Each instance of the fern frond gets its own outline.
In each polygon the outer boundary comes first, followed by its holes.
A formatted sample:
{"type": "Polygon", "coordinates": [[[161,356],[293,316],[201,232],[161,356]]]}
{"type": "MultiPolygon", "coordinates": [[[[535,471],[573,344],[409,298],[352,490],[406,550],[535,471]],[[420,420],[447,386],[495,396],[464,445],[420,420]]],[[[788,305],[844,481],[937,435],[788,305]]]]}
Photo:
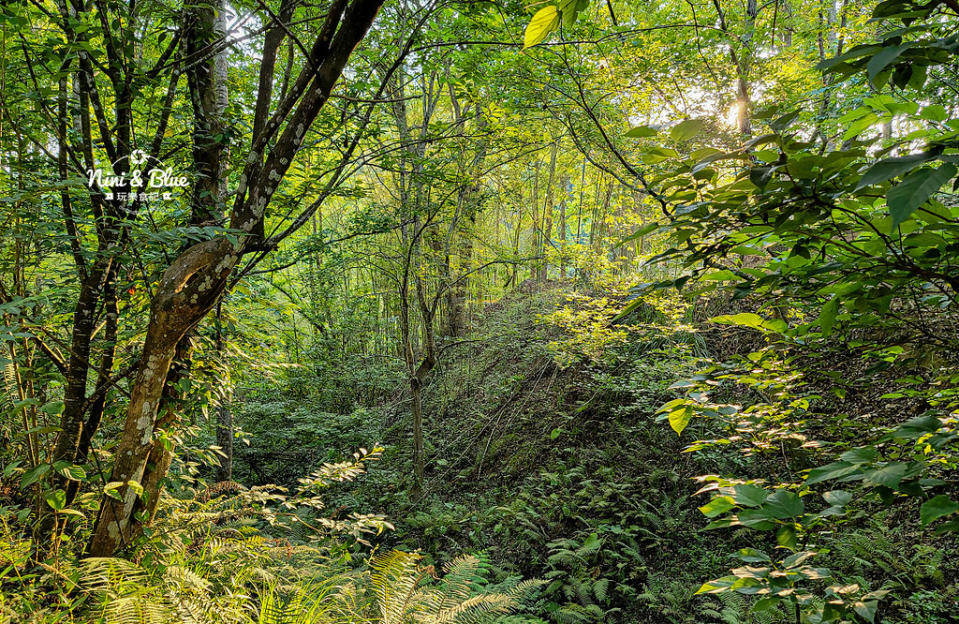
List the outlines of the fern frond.
{"type": "Polygon", "coordinates": [[[476,622],[478,616],[490,614],[505,614],[517,606],[513,599],[503,594],[473,596],[452,607],[429,615],[425,618],[416,620],[425,624],[448,624],[456,622],[462,622],[469,624],[476,622]]]}
{"type": "Polygon", "coordinates": [[[91,592],[103,594],[109,596],[118,596],[122,593],[125,585],[142,586],[147,584],[148,576],[147,572],[132,562],[120,558],[92,557],[82,561],[80,566],[82,574],[84,588],[91,592]]]}
{"type": "Polygon", "coordinates": [[[173,612],[167,604],[158,600],[152,600],[140,595],[130,595],[114,599],[109,602],[104,610],[104,624],[168,624],[176,619],[173,612]]]}

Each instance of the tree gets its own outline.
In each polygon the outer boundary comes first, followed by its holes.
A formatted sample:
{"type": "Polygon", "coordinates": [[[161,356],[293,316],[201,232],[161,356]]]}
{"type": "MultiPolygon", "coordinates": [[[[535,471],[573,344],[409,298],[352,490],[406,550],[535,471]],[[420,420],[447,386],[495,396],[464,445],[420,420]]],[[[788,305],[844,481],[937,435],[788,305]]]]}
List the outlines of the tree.
{"type": "MultiPolygon", "coordinates": [[[[172,458],[177,413],[171,402],[190,355],[189,335],[237,278],[233,271],[244,257],[267,254],[312,216],[322,199],[307,206],[281,231],[267,237],[265,223],[278,189],[353,52],[371,26],[383,0],[333,1],[319,17],[309,8],[298,9],[308,25],[291,30],[294,2],[282,2],[278,14],[263,7],[265,37],[258,69],[253,131],[242,154],[228,120],[226,51],[236,44],[226,26],[226,4],[214,0],[180,8],[64,0],[52,11],[40,4],[4,8],[5,23],[43,23],[36,35],[19,37],[18,56],[27,71],[18,79],[33,100],[37,113],[14,122],[20,137],[56,164],[59,214],[80,287],[73,296],[72,330],[65,357],[38,335],[32,341],[63,374],[65,391],[59,429],[51,454],[44,462],[31,440],[33,469],[56,466],[53,488],[66,491],[66,505],[78,491],[82,472],[74,467],[83,462],[109,403],[105,397],[123,378],[134,374],[123,430],[113,458],[112,484],[103,498],[89,552],[107,556],[136,536],[155,511],[162,481],[172,458]],[[138,164],[155,165],[177,150],[170,139],[178,130],[191,134],[193,179],[185,219],[141,197],[135,182],[138,164]],[[142,271],[143,283],[124,287],[132,301],[121,307],[131,314],[149,307],[149,322],[141,326],[146,338],[136,358],[124,353],[127,369],[117,371],[121,279],[129,282],[142,271]],[[274,96],[276,55],[284,43],[298,72],[283,76],[280,97],[274,96]],[[239,163],[231,209],[224,205],[230,185],[227,162],[239,163]],[[150,231],[171,246],[139,246],[150,231]],[[187,98],[180,97],[181,76],[186,76],[187,98]],[[92,369],[98,378],[91,392],[88,379],[92,369]],[[300,38],[304,33],[312,37],[309,49],[300,38]],[[146,144],[140,131],[152,128],[146,144]]],[[[341,181],[355,153],[347,145],[327,181],[331,189],[341,181]]],[[[32,296],[26,289],[3,295],[10,302],[32,296]]]]}
{"type": "MultiPolygon", "coordinates": [[[[352,52],[367,33],[383,0],[334,1],[305,59],[306,64],[269,119],[252,137],[247,163],[240,178],[230,219],[230,228],[241,233],[237,239],[223,235],[192,245],[183,251],[163,274],[152,300],[150,320],[133,387],[122,437],[117,447],[111,480],[125,484],[116,490],[121,502],[105,495],[89,552],[95,556],[109,555],[138,534],[145,519],[155,512],[161,484],[172,457],[171,440],[163,435],[170,422],[157,421],[157,410],[178,342],[210,311],[229,284],[229,277],[243,254],[277,245],[264,237],[265,211],[311,126],[329,97],[352,52]],[[140,496],[130,481],[143,487],[140,496]]],[[[264,49],[257,100],[260,110],[271,97],[274,84],[272,66],[276,53],[276,47],[264,49]]],[[[208,171],[218,171],[219,149],[200,156],[208,171]]],[[[215,11],[207,14],[197,36],[215,32],[210,21],[215,11]]],[[[209,46],[214,42],[208,37],[197,42],[198,46],[209,46]]]]}

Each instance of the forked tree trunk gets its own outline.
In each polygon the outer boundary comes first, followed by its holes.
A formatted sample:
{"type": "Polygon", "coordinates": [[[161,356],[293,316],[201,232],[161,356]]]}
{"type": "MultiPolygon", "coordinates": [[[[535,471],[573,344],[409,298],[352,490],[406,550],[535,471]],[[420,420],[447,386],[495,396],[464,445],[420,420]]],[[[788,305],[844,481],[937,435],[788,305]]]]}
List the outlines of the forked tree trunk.
{"type": "MultiPolygon", "coordinates": [[[[320,33],[311,50],[307,67],[298,77],[289,94],[260,133],[256,134],[237,191],[230,227],[249,235],[233,240],[222,237],[200,242],[183,251],[163,274],[153,299],[146,337],[131,394],[122,437],[114,452],[114,466],[110,481],[122,483],[116,490],[118,501],[105,494],[88,551],[91,556],[110,556],[140,534],[145,519],[156,506],[161,483],[169,466],[172,439],[164,437],[164,427],[170,424],[165,413],[158,421],[158,410],[166,380],[179,343],[209,312],[226,289],[230,275],[242,254],[253,249],[259,241],[255,234],[263,231],[264,212],[310,127],[329,96],[348,59],[373,22],[383,0],[334,0],[320,33]],[[279,133],[274,146],[268,149],[269,143],[279,133]],[[282,132],[278,131],[283,120],[288,120],[282,132]],[[142,497],[136,492],[142,486],[142,497]]],[[[272,96],[272,79],[264,90],[262,82],[258,99],[272,96]]]]}

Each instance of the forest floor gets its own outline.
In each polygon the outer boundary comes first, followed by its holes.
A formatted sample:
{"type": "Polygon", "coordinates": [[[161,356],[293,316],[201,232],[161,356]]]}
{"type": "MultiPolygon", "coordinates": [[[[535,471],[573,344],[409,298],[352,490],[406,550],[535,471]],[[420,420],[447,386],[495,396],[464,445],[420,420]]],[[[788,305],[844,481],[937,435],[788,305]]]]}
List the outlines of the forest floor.
{"type": "MultiPolygon", "coordinates": [[[[755,543],[755,534],[744,528],[706,531],[697,475],[732,474],[775,479],[815,465],[803,448],[784,447],[778,452],[748,456],[713,447],[694,453],[684,452],[691,440],[709,438],[719,433],[698,420],[680,437],[654,415],[660,406],[678,395],[672,384],[692,374],[708,358],[722,359],[757,347],[756,335],[703,322],[728,304],[700,301],[697,308],[665,300],[643,306],[621,325],[609,324],[610,310],[621,308],[600,293],[569,295],[554,287],[489,304],[469,335],[438,367],[426,397],[427,469],[422,497],[410,499],[408,414],[401,394],[382,392],[376,400],[341,414],[305,397],[254,396],[241,410],[237,420],[246,428],[267,419],[277,431],[276,414],[287,414],[290,430],[312,432],[279,449],[254,434],[251,448],[237,448],[237,469],[241,475],[255,464],[260,474],[245,477],[282,482],[286,473],[270,472],[270,452],[283,467],[316,461],[317,447],[331,459],[380,440],[388,450],[360,483],[334,488],[328,503],[337,512],[386,513],[397,529],[381,538],[381,545],[423,553],[429,562],[443,563],[464,552],[486,552],[499,580],[512,575],[549,581],[533,611],[553,622],[785,622],[779,610],[750,614],[747,599],[736,594],[693,596],[702,582],[726,574],[737,550],[755,543]]],[[[894,581],[886,622],[942,623],[957,596],[957,556],[922,538],[914,516],[890,518],[880,510],[850,519],[851,525],[830,546],[830,565],[867,586],[894,581]]],[[[848,410],[851,418],[881,419],[882,380],[840,399],[830,394],[823,401],[823,409],[848,410]]],[[[854,377],[853,363],[833,362],[833,368],[854,377]]]]}

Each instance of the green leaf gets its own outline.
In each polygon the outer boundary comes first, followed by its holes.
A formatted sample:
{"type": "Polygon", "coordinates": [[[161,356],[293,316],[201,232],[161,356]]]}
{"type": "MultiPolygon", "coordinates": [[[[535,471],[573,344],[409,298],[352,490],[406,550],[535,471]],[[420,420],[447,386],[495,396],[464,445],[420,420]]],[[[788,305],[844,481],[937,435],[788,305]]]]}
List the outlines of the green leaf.
{"type": "Polygon", "coordinates": [[[734,315],[722,315],[711,318],[710,321],[718,323],[736,325],[756,329],[764,332],[769,331],[780,332],[786,329],[786,324],[780,320],[767,320],[755,313],[739,313],[734,315]]]}
{"type": "Polygon", "coordinates": [[[843,140],[845,141],[857,136],[865,130],[873,125],[879,118],[875,113],[870,113],[862,118],[856,120],[847,127],[843,134],[843,140]]]}
{"type": "Polygon", "coordinates": [[[649,126],[637,126],[628,131],[625,136],[632,138],[640,138],[651,137],[657,135],[659,131],[649,126]]]}
{"type": "Polygon", "coordinates": [[[26,488],[40,480],[51,468],[50,464],[43,463],[38,465],[24,474],[21,479],[21,488],[26,488]]]}
{"type": "Polygon", "coordinates": [[[945,121],[948,117],[946,109],[940,105],[937,104],[924,107],[920,113],[920,117],[932,121],[945,121]]]}
{"type": "Polygon", "coordinates": [[[739,550],[736,556],[745,563],[767,563],[771,561],[769,556],[765,552],[752,548],[747,547],[739,550]]]}
{"type": "Polygon", "coordinates": [[[107,496],[116,500],[122,500],[122,498],[117,490],[124,485],[123,482],[117,481],[107,483],[104,487],[104,494],[107,496]]]}
{"type": "Polygon", "coordinates": [[[824,493],[823,496],[824,500],[831,505],[839,507],[843,507],[852,501],[852,496],[849,492],[842,490],[835,490],[824,493]]]}
{"type": "Polygon", "coordinates": [[[771,516],[778,519],[792,518],[801,515],[804,510],[804,504],[800,497],[796,494],[787,490],[776,490],[766,501],[761,509],[766,511],[771,516]]]}
{"type": "Polygon", "coordinates": [[[921,524],[925,526],[942,517],[947,516],[959,511],[959,503],[954,502],[948,497],[944,495],[939,495],[923,503],[920,509],[920,514],[921,524]]]}
{"type": "Polygon", "coordinates": [[[867,70],[870,81],[872,82],[876,76],[884,70],[899,57],[902,53],[911,48],[914,44],[909,43],[897,46],[885,47],[874,55],[867,64],[867,70]]]}
{"type": "Polygon", "coordinates": [[[956,166],[950,163],[946,163],[935,169],[926,168],[915,171],[909,175],[898,185],[889,191],[887,201],[889,212],[892,217],[892,226],[893,230],[903,222],[920,206],[945,184],[955,176],[957,172],[956,166]]]}
{"type": "Polygon", "coordinates": [[[797,546],[797,536],[795,528],[791,525],[783,525],[778,530],[776,534],[777,544],[782,547],[792,550],[795,550],[797,546]]]}
{"type": "Polygon", "coordinates": [[[700,279],[707,281],[728,281],[736,279],[736,274],[729,270],[723,269],[702,275],[700,279]]]}
{"type": "Polygon", "coordinates": [[[614,245],[615,249],[625,244],[648,234],[660,227],[659,222],[652,222],[647,224],[614,245]]]}
{"type": "Polygon", "coordinates": [[[878,457],[878,452],[875,448],[867,447],[859,447],[843,452],[840,456],[840,460],[854,464],[865,464],[874,462],[878,457]]]}
{"type": "Polygon", "coordinates": [[[556,6],[549,6],[541,9],[533,16],[525,31],[524,38],[524,49],[534,46],[545,40],[545,38],[559,26],[561,16],[556,6]]]}
{"type": "Polygon", "coordinates": [[[959,533],[959,519],[954,519],[944,523],[937,528],[934,533],[938,535],[946,533],[959,533]]]}
{"type": "Polygon", "coordinates": [[[597,533],[591,533],[584,541],[582,545],[580,550],[590,551],[594,551],[598,549],[601,545],[601,541],[597,533]]]}
{"type": "Polygon", "coordinates": [[[775,119],[769,123],[770,128],[777,134],[782,134],[798,117],[800,112],[798,109],[789,112],[775,119]]]}
{"type": "Polygon", "coordinates": [[[705,129],[705,122],[698,119],[689,119],[681,122],[670,129],[670,136],[677,141],[686,141],[694,137],[700,133],[705,129]]]}
{"type": "Polygon", "coordinates": [[[820,312],[819,321],[823,336],[827,336],[831,333],[838,312],[839,302],[839,297],[834,295],[832,299],[825,304],[820,312]]]}
{"type": "Polygon", "coordinates": [[[943,151],[940,149],[901,157],[883,159],[874,163],[861,178],[856,186],[856,190],[860,190],[866,187],[880,184],[892,178],[897,177],[911,171],[920,165],[936,158],[943,151]]]}
{"type": "Polygon", "coordinates": [[[797,567],[816,555],[816,553],[812,551],[804,551],[795,553],[784,559],[782,563],[783,567],[788,569],[797,567]]]}
{"type": "Polygon", "coordinates": [[[863,472],[862,466],[843,461],[841,462],[836,462],[810,470],[805,484],[811,485],[825,481],[856,475],[863,472]]]}
{"type": "Polygon", "coordinates": [[[738,484],[733,487],[733,499],[737,504],[749,507],[758,507],[765,501],[768,494],[766,490],[758,486],[747,484],[738,484]]]}
{"type": "Polygon", "coordinates": [[[746,142],[742,147],[749,148],[753,148],[770,143],[779,143],[779,136],[774,133],[768,133],[753,138],[746,142]]]}
{"type": "Polygon", "coordinates": [[[66,506],[66,495],[64,490],[60,489],[44,492],[44,499],[53,510],[59,512],[66,506]]]}
{"type": "Polygon", "coordinates": [[[914,418],[907,421],[901,425],[894,431],[883,438],[886,439],[899,439],[910,440],[917,439],[930,433],[935,433],[942,426],[942,422],[935,415],[927,415],[914,418]]]}
{"type": "Polygon", "coordinates": [[[565,26],[571,26],[574,22],[577,14],[582,10],[588,6],[588,0],[560,0],[558,4],[558,8],[565,26]]]}
{"type": "Polygon", "coordinates": [[[882,46],[878,44],[861,44],[854,47],[842,54],[825,60],[819,63],[817,67],[824,69],[836,67],[846,61],[860,58],[866,56],[882,49],[882,46]]]}
{"type": "Polygon", "coordinates": [[[680,157],[678,152],[673,149],[653,146],[647,149],[643,155],[644,160],[649,163],[657,163],[673,159],[677,159],[680,157]]]}
{"type": "Polygon", "coordinates": [[[627,317],[638,308],[647,302],[641,297],[637,297],[633,299],[609,322],[613,323],[617,323],[627,317]]]}
{"type": "Polygon", "coordinates": [[[782,600],[779,596],[767,596],[756,601],[751,610],[751,611],[756,613],[770,610],[776,607],[782,600]]]}
{"type": "Polygon", "coordinates": [[[865,474],[865,479],[868,484],[880,485],[893,489],[897,488],[902,480],[907,476],[913,476],[915,470],[911,470],[908,464],[901,462],[893,462],[885,465],[877,469],[869,471],[865,474]]]}
{"type": "Polygon", "coordinates": [[[853,603],[853,610],[861,617],[870,622],[874,622],[878,607],[878,601],[872,600],[870,601],[857,601],[853,603]]]}
{"type": "Polygon", "coordinates": [[[19,467],[22,461],[16,460],[6,465],[2,472],[3,477],[10,477],[19,467]]]}
{"type": "Polygon", "coordinates": [[[761,329],[764,322],[762,317],[753,313],[739,313],[734,315],[721,315],[710,319],[711,321],[724,324],[730,324],[754,328],[761,329]]]}
{"type": "Polygon", "coordinates": [[[750,509],[744,510],[737,515],[736,519],[741,525],[758,530],[769,530],[775,527],[771,517],[764,508],[758,509],[750,509]]]}

